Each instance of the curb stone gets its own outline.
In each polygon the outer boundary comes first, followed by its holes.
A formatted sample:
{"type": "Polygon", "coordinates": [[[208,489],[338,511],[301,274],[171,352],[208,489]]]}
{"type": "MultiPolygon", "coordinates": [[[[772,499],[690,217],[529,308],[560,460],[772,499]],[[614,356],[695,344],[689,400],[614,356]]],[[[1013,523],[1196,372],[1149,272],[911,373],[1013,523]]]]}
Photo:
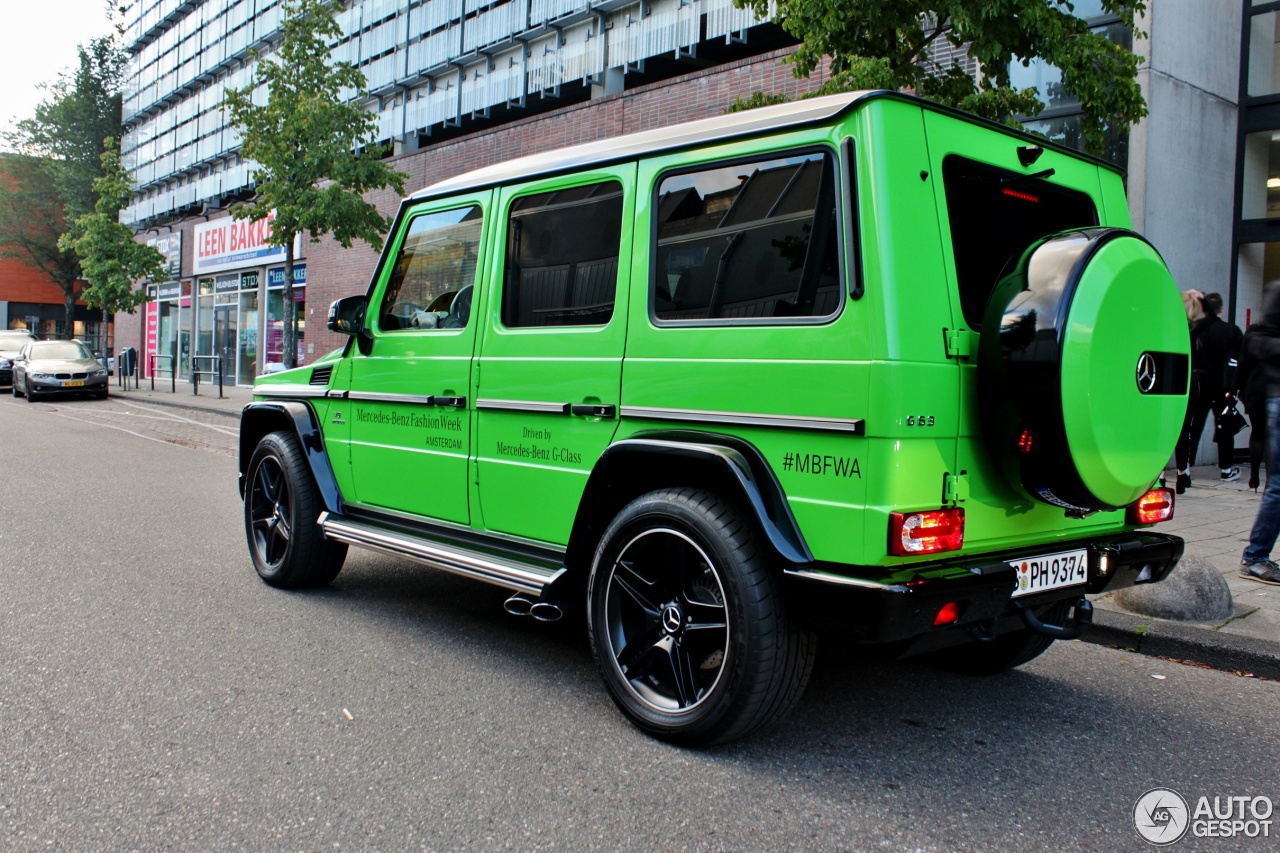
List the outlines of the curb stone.
{"type": "Polygon", "coordinates": [[[1195,662],[1215,669],[1247,673],[1273,680],[1280,680],[1280,643],[1222,633],[1151,617],[1140,617],[1096,608],[1094,615],[1094,625],[1080,638],[1085,642],[1128,649],[1140,654],[1195,662]]]}

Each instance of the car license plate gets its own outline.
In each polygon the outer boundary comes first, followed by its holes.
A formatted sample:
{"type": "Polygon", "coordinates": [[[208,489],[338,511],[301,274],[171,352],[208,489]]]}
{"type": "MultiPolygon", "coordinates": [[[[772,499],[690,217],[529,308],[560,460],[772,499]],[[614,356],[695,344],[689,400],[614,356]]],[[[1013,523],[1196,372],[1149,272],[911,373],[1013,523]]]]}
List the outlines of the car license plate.
{"type": "Polygon", "coordinates": [[[62,387],[66,388],[75,387],[83,387],[85,384],[85,382],[81,380],[76,380],[72,381],[62,381],[62,387]]]}
{"type": "Polygon", "coordinates": [[[1017,575],[1017,586],[1012,597],[1023,596],[1065,587],[1083,584],[1087,581],[1087,573],[1088,561],[1086,548],[1071,551],[1051,554],[1010,561],[1014,565],[1017,575]]]}

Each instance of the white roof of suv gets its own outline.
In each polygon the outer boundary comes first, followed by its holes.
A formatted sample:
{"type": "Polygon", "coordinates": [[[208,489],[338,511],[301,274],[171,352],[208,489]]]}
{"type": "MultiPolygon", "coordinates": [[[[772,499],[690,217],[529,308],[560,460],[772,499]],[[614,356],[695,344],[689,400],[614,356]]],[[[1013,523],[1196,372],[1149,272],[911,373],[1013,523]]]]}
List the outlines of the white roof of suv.
{"type": "Polygon", "coordinates": [[[408,200],[413,201],[491,186],[512,180],[520,180],[590,165],[624,160],[661,151],[822,122],[833,118],[871,93],[859,91],[808,99],[732,113],[707,119],[605,139],[518,158],[461,174],[429,186],[411,195],[408,200]]]}

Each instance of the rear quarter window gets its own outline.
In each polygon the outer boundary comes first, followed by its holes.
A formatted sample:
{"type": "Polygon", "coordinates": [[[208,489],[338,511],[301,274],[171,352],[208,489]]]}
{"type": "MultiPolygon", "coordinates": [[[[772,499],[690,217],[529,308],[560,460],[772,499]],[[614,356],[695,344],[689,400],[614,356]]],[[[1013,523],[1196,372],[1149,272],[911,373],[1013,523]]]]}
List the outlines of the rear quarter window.
{"type": "Polygon", "coordinates": [[[1033,177],[979,163],[951,154],[943,161],[943,178],[960,301],[965,319],[972,328],[980,329],[987,303],[998,279],[1032,243],[1043,237],[1066,230],[1098,225],[1097,207],[1089,196],[1033,177]]]}
{"type": "Polygon", "coordinates": [[[829,153],[813,151],[775,158],[719,163],[662,177],[655,200],[657,240],[651,296],[654,316],[660,321],[711,321],[762,322],[775,318],[820,318],[834,315],[842,304],[835,197],[835,160],[829,153]]]}

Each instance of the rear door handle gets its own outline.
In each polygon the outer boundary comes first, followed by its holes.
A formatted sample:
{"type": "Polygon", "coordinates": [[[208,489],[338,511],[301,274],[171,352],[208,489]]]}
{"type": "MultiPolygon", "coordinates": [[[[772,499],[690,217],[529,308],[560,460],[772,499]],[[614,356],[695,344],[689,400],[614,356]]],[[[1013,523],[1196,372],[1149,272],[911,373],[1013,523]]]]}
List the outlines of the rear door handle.
{"type": "Polygon", "coordinates": [[[572,404],[570,410],[573,415],[611,419],[616,416],[616,406],[611,404],[606,405],[596,404],[572,404]]]}

